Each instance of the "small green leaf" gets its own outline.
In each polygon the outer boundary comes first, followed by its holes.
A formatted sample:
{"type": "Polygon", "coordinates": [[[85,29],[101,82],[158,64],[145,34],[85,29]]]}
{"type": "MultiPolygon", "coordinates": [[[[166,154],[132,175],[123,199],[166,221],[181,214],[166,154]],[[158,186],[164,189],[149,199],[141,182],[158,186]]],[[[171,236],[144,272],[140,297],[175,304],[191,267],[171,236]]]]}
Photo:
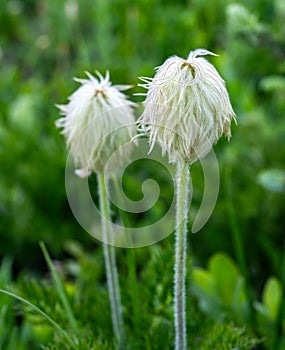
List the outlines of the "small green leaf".
{"type": "Polygon", "coordinates": [[[209,263],[209,270],[212,274],[214,281],[216,287],[221,299],[227,307],[231,307],[235,293],[235,290],[237,285],[237,281],[239,276],[239,272],[237,267],[233,261],[224,253],[216,253],[210,258],[209,263]]]}
{"type": "Polygon", "coordinates": [[[233,309],[240,318],[241,319],[245,319],[245,318],[249,311],[248,308],[248,301],[246,292],[245,287],[245,280],[243,276],[239,276],[237,279],[236,287],[234,293],[232,305],[233,309]]]}
{"type": "Polygon", "coordinates": [[[273,320],[276,320],[282,299],[282,286],[279,280],[275,277],[270,277],[267,281],[264,287],[262,298],[262,300],[265,306],[269,313],[269,317],[273,320]]]}
{"type": "Polygon", "coordinates": [[[262,318],[264,318],[268,319],[269,317],[269,313],[268,309],[264,306],[264,304],[257,301],[254,302],[254,307],[255,309],[262,318]]]}
{"type": "Polygon", "coordinates": [[[199,268],[195,268],[192,273],[192,278],[193,282],[197,285],[202,292],[209,295],[210,296],[216,296],[216,292],[215,285],[213,278],[209,272],[203,269],[199,268]]]}
{"type": "Polygon", "coordinates": [[[197,298],[199,302],[200,307],[208,314],[214,316],[219,314],[221,310],[221,305],[215,286],[214,280],[211,274],[207,271],[203,269],[199,268],[195,268],[192,273],[192,287],[193,291],[197,298]]]}

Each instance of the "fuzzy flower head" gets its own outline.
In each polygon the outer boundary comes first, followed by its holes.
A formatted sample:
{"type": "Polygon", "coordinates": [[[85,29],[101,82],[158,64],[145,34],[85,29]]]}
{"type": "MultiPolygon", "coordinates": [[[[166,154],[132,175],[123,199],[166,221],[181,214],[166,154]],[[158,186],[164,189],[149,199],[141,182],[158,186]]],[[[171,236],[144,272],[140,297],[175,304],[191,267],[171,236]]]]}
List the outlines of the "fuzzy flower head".
{"type": "Polygon", "coordinates": [[[155,78],[140,78],[146,84],[139,84],[147,89],[144,111],[138,121],[142,133],[149,135],[150,143],[150,151],[158,140],[164,153],[168,153],[170,163],[180,159],[192,163],[198,159],[204,157],[223,134],[230,140],[231,134],[231,120],[236,118],[232,108],[224,81],[211,63],[201,56],[208,55],[216,55],[204,49],[198,49],[191,52],[186,60],[176,56],[168,58],[161,66],[156,68],[155,78]]]}
{"type": "Polygon", "coordinates": [[[71,151],[76,163],[80,168],[76,170],[76,174],[81,177],[86,177],[92,172],[98,173],[103,172],[106,164],[112,154],[116,151],[116,157],[112,157],[112,161],[108,168],[111,172],[128,161],[134,144],[128,143],[135,135],[136,131],[133,108],[135,104],[127,99],[121,91],[125,90],[131,87],[126,85],[111,85],[108,71],[105,78],[98,72],[96,72],[99,80],[86,71],[87,79],[74,79],[82,85],[69,97],[69,103],[65,105],[57,105],[64,117],[57,120],[56,126],[62,128],[62,134],[65,136],[66,142],[71,151]]]}

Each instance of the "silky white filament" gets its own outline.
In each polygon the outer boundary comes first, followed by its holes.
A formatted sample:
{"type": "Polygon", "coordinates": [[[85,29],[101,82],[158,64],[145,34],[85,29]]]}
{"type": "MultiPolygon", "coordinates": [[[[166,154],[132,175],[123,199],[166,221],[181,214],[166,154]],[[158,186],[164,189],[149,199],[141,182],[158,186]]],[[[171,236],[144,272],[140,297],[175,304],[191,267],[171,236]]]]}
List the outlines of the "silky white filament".
{"type": "Polygon", "coordinates": [[[107,166],[110,171],[115,170],[119,165],[125,164],[128,160],[134,144],[130,143],[128,147],[120,147],[131,140],[136,133],[135,119],[133,109],[135,104],[127,99],[121,91],[125,90],[131,87],[127,85],[111,85],[109,72],[107,72],[105,78],[98,72],[96,72],[99,80],[86,71],[87,79],[76,79],[74,80],[82,84],[69,98],[69,103],[65,105],[57,105],[64,117],[60,118],[56,123],[57,127],[63,128],[62,133],[65,136],[67,144],[71,151],[76,163],[80,168],[76,170],[76,174],[81,177],[87,177],[92,171],[96,173],[102,173],[107,161],[114,151],[117,151],[118,156],[112,158],[112,164],[107,166]]]}
{"type": "Polygon", "coordinates": [[[204,157],[223,134],[229,139],[231,135],[231,121],[235,116],[224,81],[213,65],[204,58],[198,56],[211,55],[217,55],[204,49],[198,49],[191,52],[186,60],[176,56],[168,58],[161,66],[156,68],[155,78],[142,77],[141,80],[145,83],[140,85],[148,90],[144,104],[145,108],[138,121],[140,133],[149,135],[151,151],[157,141],[161,145],[163,154],[168,153],[170,163],[181,159],[191,164],[199,158],[204,157]]]}

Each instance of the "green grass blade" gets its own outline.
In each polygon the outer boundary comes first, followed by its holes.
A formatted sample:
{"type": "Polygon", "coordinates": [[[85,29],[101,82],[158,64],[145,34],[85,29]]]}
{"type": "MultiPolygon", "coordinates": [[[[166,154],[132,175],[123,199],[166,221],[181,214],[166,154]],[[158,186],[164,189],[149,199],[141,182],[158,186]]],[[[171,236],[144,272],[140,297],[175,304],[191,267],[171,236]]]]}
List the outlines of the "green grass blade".
{"type": "Polygon", "coordinates": [[[43,311],[35,305],[33,304],[27,300],[11,292],[1,289],[0,288],[0,293],[2,293],[12,297],[15,299],[20,301],[25,304],[29,306],[34,310],[43,316],[68,342],[72,347],[72,348],[76,349],[77,348],[74,342],[70,336],[51,318],[43,311]]]}
{"type": "Polygon", "coordinates": [[[40,241],[40,246],[42,250],[44,256],[53,278],[57,291],[62,303],[64,308],[70,325],[73,330],[77,330],[77,323],[67,296],[63,285],[49,255],[44,243],[40,241]]]}

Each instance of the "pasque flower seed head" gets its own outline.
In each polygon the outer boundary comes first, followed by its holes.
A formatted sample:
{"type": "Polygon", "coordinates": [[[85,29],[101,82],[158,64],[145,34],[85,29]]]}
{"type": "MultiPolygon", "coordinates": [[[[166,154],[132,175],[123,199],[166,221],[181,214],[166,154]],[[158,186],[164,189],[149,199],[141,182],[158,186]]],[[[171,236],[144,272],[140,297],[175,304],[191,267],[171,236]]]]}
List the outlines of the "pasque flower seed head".
{"type": "Polygon", "coordinates": [[[204,58],[198,56],[211,55],[216,55],[204,49],[198,49],[191,52],[186,60],[176,56],[168,58],[161,66],[156,68],[156,73],[154,78],[141,77],[144,84],[139,84],[147,89],[144,111],[138,121],[141,133],[146,133],[150,140],[150,151],[158,140],[164,153],[168,153],[170,163],[180,159],[192,163],[198,159],[204,157],[223,134],[229,139],[231,135],[231,121],[235,116],[224,81],[213,65],[204,58]]]}
{"type": "Polygon", "coordinates": [[[105,78],[97,71],[98,79],[86,72],[88,79],[74,79],[78,82],[82,84],[69,98],[69,103],[65,105],[57,105],[64,116],[55,122],[58,127],[63,128],[62,133],[65,136],[66,142],[71,151],[76,163],[80,168],[76,170],[76,174],[81,177],[86,177],[92,172],[98,173],[103,172],[106,164],[113,152],[117,151],[116,157],[112,157],[112,162],[108,169],[112,172],[119,166],[127,162],[134,145],[133,143],[126,145],[136,134],[135,119],[133,109],[135,104],[127,99],[121,91],[125,90],[131,87],[126,85],[111,85],[108,71],[105,78]]]}

